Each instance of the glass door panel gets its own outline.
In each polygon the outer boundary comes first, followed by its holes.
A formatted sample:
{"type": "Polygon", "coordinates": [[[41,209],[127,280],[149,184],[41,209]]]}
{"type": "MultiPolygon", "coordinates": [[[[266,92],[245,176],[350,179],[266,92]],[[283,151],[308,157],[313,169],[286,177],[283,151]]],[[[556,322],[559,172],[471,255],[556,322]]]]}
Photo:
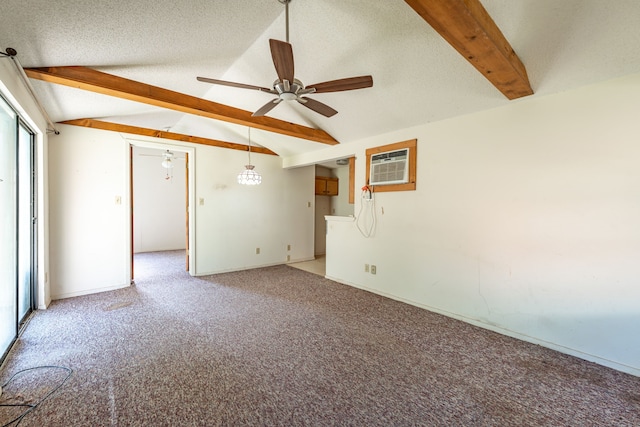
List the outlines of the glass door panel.
{"type": "Polygon", "coordinates": [[[16,150],[17,120],[16,115],[4,100],[0,97],[0,360],[6,353],[17,334],[17,302],[16,269],[17,262],[16,227],[17,197],[16,150]]]}
{"type": "Polygon", "coordinates": [[[33,138],[31,132],[20,123],[18,133],[18,273],[18,320],[20,324],[32,310],[32,278],[36,276],[32,274],[34,264],[33,260],[34,248],[35,206],[34,199],[33,165],[32,161],[33,157],[33,138]]]}

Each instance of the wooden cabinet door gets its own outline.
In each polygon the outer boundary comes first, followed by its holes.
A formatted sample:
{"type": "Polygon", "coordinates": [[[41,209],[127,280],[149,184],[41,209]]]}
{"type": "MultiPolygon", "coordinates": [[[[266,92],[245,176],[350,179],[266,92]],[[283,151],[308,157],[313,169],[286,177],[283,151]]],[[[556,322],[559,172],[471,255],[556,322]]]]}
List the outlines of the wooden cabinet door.
{"type": "Polygon", "coordinates": [[[333,196],[338,195],[338,178],[326,177],[317,176],[315,179],[315,195],[324,195],[333,196]]]}
{"type": "Polygon", "coordinates": [[[326,193],[326,186],[327,182],[325,178],[320,177],[316,177],[315,182],[315,194],[318,195],[325,195],[326,193]]]}
{"type": "Polygon", "coordinates": [[[325,194],[330,196],[334,196],[338,195],[338,179],[336,178],[328,178],[326,182],[326,192],[325,194]]]}

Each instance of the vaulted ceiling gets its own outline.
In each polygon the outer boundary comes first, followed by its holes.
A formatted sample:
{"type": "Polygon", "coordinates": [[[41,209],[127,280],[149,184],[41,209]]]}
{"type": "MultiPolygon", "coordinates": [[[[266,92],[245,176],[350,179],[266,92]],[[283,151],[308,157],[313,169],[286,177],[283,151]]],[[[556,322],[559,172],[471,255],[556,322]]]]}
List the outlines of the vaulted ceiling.
{"type": "Polygon", "coordinates": [[[290,4],[290,41],[293,47],[296,77],[307,84],[353,76],[373,75],[374,87],[355,91],[315,94],[313,98],[334,108],[340,113],[328,119],[296,103],[282,103],[262,118],[251,118],[251,113],[266,103],[272,95],[250,90],[197,82],[197,75],[270,88],[277,76],[269,51],[269,39],[286,39],[284,6],[277,0],[135,0],[69,0],[52,2],[48,0],[3,0],[0,13],[0,49],[14,47],[24,68],[39,68],[28,72],[37,94],[54,121],[106,128],[122,123],[131,131],[140,128],[149,135],[193,138],[191,142],[207,141],[231,148],[246,144],[246,126],[253,126],[252,141],[282,156],[317,150],[337,142],[345,144],[373,135],[497,107],[531,97],[542,96],[640,71],[640,1],[618,0],[614,4],[597,0],[480,0],[484,7],[471,0],[292,0],[290,4]]]}

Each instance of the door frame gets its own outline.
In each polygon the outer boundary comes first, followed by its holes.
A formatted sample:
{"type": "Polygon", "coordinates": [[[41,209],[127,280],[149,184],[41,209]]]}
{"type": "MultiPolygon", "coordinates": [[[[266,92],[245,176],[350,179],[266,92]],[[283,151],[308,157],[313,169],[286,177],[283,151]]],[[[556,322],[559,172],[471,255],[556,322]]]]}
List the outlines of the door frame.
{"type": "MultiPolygon", "coordinates": [[[[19,133],[21,127],[25,129],[29,135],[28,148],[29,160],[28,158],[29,202],[29,210],[28,214],[29,228],[29,281],[29,308],[24,316],[20,317],[20,308],[18,304],[18,331],[24,326],[31,313],[37,308],[38,302],[38,253],[39,205],[38,194],[38,162],[37,135],[26,121],[19,117],[18,124],[17,146],[18,192],[20,185],[20,177],[24,177],[20,171],[19,148],[19,133]]],[[[17,216],[18,226],[17,230],[20,230],[19,224],[21,220],[26,220],[26,213],[22,213],[23,218],[20,218],[20,210],[18,206],[17,216]]],[[[20,239],[18,236],[18,261],[19,263],[20,252],[19,247],[20,243],[20,239]]],[[[21,271],[18,266],[18,273],[21,271]]]]}
{"type": "Polygon", "coordinates": [[[150,148],[164,151],[169,150],[175,152],[185,153],[186,171],[187,174],[185,207],[187,211],[186,219],[187,223],[187,248],[185,253],[188,264],[188,271],[191,276],[196,276],[195,235],[195,210],[191,208],[195,205],[195,147],[131,138],[125,138],[128,143],[126,147],[127,154],[129,191],[128,198],[129,202],[127,252],[127,257],[129,261],[128,274],[129,282],[134,285],[134,269],[133,260],[134,256],[133,239],[134,234],[133,225],[133,205],[134,201],[133,186],[133,147],[150,148]]]}

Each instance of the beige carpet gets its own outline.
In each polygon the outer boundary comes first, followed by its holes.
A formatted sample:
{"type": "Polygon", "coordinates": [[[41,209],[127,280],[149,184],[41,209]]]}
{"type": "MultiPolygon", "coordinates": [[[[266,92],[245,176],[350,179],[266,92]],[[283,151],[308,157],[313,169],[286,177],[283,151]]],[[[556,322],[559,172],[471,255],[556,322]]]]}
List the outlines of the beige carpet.
{"type": "Polygon", "coordinates": [[[6,425],[30,408],[24,405],[38,405],[21,420],[20,426],[487,426],[640,426],[640,378],[622,373],[324,279],[286,265],[192,279],[183,269],[182,253],[141,254],[136,257],[137,287],[54,302],[49,310],[37,311],[0,373],[0,384],[5,384],[0,406],[0,425],[6,425]],[[21,374],[22,369],[44,366],[21,374]]]}

